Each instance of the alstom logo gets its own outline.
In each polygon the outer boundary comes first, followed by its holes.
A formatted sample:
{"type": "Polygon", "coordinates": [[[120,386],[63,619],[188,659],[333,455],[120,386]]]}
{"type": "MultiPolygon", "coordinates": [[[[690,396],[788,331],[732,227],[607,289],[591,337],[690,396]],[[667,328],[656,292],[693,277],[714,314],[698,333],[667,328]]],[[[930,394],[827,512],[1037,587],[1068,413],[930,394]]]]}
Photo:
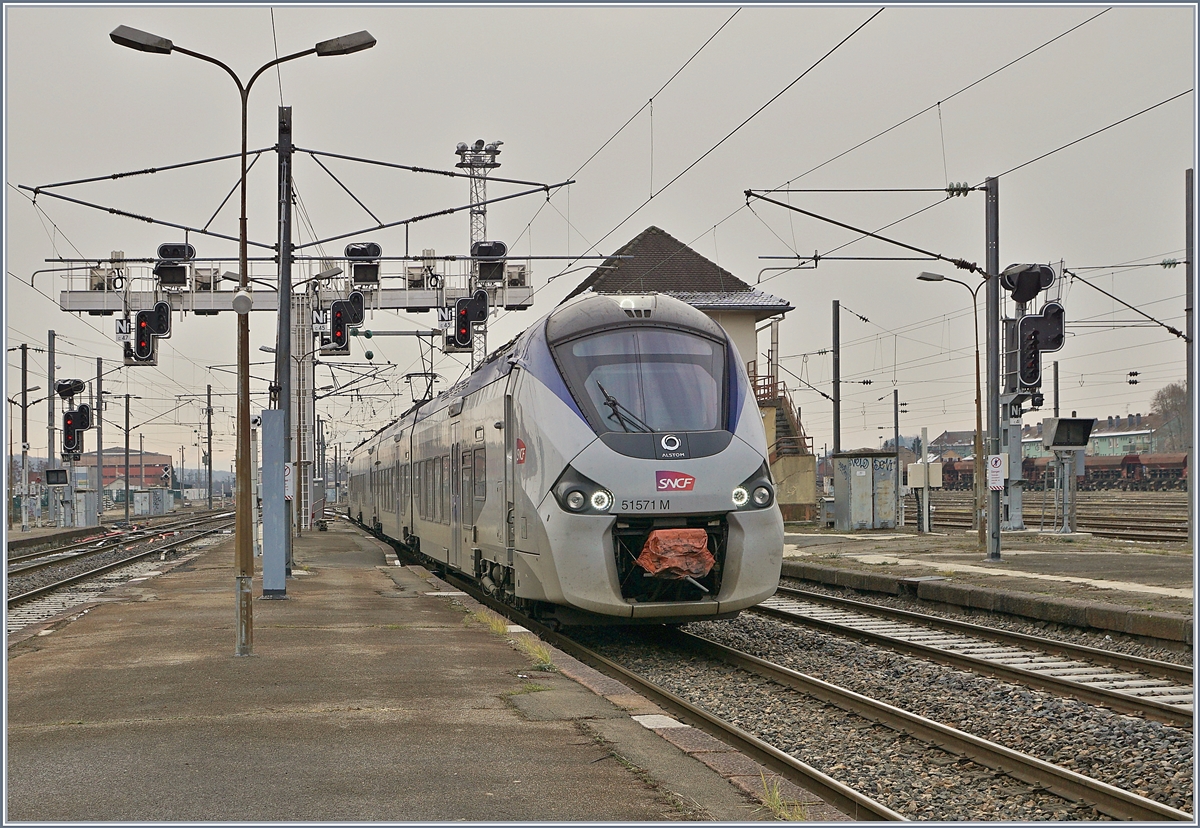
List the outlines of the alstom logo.
{"type": "Polygon", "coordinates": [[[671,471],[656,471],[656,481],[657,491],[661,492],[670,491],[692,491],[695,483],[695,477],[693,476],[671,471]]]}

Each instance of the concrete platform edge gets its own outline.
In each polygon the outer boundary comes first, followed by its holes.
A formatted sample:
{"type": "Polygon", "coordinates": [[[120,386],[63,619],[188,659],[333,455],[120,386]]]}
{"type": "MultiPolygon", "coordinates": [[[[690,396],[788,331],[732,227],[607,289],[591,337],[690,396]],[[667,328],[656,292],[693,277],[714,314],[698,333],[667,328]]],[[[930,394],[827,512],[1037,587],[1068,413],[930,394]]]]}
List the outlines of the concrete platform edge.
{"type": "MultiPolygon", "coordinates": [[[[681,722],[669,727],[652,726],[659,717],[671,718],[668,713],[651,701],[625,685],[543,641],[551,649],[553,665],[559,673],[628,714],[630,720],[636,721],[642,717],[652,717],[652,721],[640,722],[641,726],[724,779],[741,795],[758,804],[761,809],[758,819],[773,819],[764,801],[767,786],[776,786],[785,805],[801,810],[807,821],[845,821],[850,819],[817,795],[786,780],[713,736],[681,722]]],[[[454,587],[419,566],[408,566],[410,570],[424,578],[437,591],[446,591],[469,612],[483,612],[491,610],[468,596],[457,592],[454,587]]],[[[631,760],[618,752],[619,744],[610,744],[614,756],[627,763],[631,760]]],[[[652,771],[636,768],[659,784],[669,787],[663,780],[655,779],[652,771]]],[[[534,635],[529,630],[509,635],[534,635]]],[[[671,796],[682,798],[678,792],[670,791],[671,796]]]]}
{"type": "Polygon", "coordinates": [[[952,583],[947,580],[923,580],[906,589],[903,578],[892,575],[840,568],[793,560],[784,560],[781,575],[821,584],[890,595],[913,594],[920,600],[1023,617],[1052,623],[1108,630],[1131,635],[1193,644],[1193,619],[1182,614],[1145,611],[1122,605],[1042,596],[1034,594],[952,583]]]}

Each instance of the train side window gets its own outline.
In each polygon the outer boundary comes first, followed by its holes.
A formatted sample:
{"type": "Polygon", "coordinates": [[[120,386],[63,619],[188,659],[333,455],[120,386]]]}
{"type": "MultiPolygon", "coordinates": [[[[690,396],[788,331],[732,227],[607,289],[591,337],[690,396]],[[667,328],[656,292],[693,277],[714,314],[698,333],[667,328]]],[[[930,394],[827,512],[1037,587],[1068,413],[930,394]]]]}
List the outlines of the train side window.
{"type": "Polygon", "coordinates": [[[430,519],[436,521],[440,522],[440,507],[441,467],[439,458],[434,458],[430,460],[431,466],[431,484],[430,493],[431,497],[430,506],[430,519]]]}
{"type": "Polygon", "coordinates": [[[464,450],[461,456],[460,483],[460,494],[462,517],[462,524],[467,527],[474,524],[473,501],[472,493],[474,488],[473,475],[474,470],[472,450],[464,450]]]}
{"type": "Polygon", "coordinates": [[[436,482],[434,472],[434,466],[432,460],[426,460],[426,506],[427,519],[431,521],[436,520],[436,512],[434,506],[434,500],[432,494],[436,482]]]}
{"type": "Polygon", "coordinates": [[[479,504],[476,510],[476,514],[482,507],[482,503],[486,500],[487,490],[485,449],[481,447],[476,449],[474,453],[474,498],[479,504]]]}
{"type": "Polygon", "coordinates": [[[414,463],[412,467],[412,492],[414,512],[416,516],[420,516],[420,490],[421,484],[420,463],[414,463]]]}
{"type": "Polygon", "coordinates": [[[434,473],[434,465],[432,460],[427,460],[426,501],[426,509],[427,519],[433,521],[436,517],[432,493],[435,487],[436,481],[434,473]]]}
{"type": "Polygon", "coordinates": [[[426,477],[425,473],[424,462],[422,461],[415,464],[414,469],[416,475],[416,479],[414,483],[414,488],[417,512],[421,519],[425,519],[425,499],[424,495],[426,483],[426,477]]]}
{"type": "Polygon", "coordinates": [[[450,455],[443,455],[441,463],[442,471],[442,491],[441,495],[442,517],[441,523],[449,525],[450,521],[450,510],[449,506],[450,492],[450,455]]]}

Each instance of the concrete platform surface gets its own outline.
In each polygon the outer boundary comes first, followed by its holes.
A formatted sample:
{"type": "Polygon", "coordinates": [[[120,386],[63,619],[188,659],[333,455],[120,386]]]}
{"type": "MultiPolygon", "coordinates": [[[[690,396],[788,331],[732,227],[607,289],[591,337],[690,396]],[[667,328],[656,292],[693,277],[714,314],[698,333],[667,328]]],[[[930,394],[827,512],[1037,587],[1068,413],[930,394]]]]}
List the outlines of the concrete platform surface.
{"type": "MultiPolygon", "coordinates": [[[[713,761],[724,746],[683,737],[653,714],[663,712],[625,687],[558,653],[562,672],[536,672],[528,658],[469,615],[462,599],[437,595],[437,579],[426,580],[421,570],[387,565],[387,547],[340,521],[331,521],[330,530],[298,538],[287,600],[254,600],[253,656],[235,657],[235,615],[232,541],[211,547],[159,576],[118,588],[86,612],[51,622],[42,631],[11,637],[7,658],[8,730],[6,821],[564,821],[763,820],[773,818],[750,794],[763,783],[732,761],[713,761]]],[[[809,797],[809,819],[843,818],[809,797]]]]}
{"type": "Polygon", "coordinates": [[[918,534],[912,531],[839,534],[793,525],[785,536],[784,575],[857,589],[893,593],[908,592],[928,600],[1016,614],[1034,613],[1033,617],[1061,623],[1085,623],[1132,634],[1176,640],[1189,645],[1193,643],[1195,564],[1193,550],[1185,543],[1135,543],[1083,535],[1066,536],[1028,532],[1002,534],[1001,561],[988,561],[978,546],[977,534],[959,531],[918,534]]]}

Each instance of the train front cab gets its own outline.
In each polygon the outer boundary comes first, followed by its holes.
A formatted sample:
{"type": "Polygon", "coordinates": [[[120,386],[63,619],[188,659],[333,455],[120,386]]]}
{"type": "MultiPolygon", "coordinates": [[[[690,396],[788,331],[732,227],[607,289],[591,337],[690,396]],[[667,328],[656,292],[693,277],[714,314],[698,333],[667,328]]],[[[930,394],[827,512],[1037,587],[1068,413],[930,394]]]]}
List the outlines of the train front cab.
{"type": "MultiPolygon", "coordinates": [[[[512,531],[518,587],[530,586],[523,594],[590,613],[632,620],[727,616],[770,597],[777,585],[782,558],[783,525],[770,476],[760,415],[734,346],[716,324],[682,302],[658,296],[653,318],[675,323],[670,326],[634,322],[619,308],[620,319],[605,319],[612,307],[585,307],[593,316],[580,322],[577,314],[552,315],[543,339],[532,337],[510,387],[506,454],[515,480],[512,531]],[[715,564],[702,576],[689,578],[652,576],[635,562],[653,531],[702,528],[715,564]]],[[[558,610],[559,618],[570,619],[570,610],[558,610]]]]}

